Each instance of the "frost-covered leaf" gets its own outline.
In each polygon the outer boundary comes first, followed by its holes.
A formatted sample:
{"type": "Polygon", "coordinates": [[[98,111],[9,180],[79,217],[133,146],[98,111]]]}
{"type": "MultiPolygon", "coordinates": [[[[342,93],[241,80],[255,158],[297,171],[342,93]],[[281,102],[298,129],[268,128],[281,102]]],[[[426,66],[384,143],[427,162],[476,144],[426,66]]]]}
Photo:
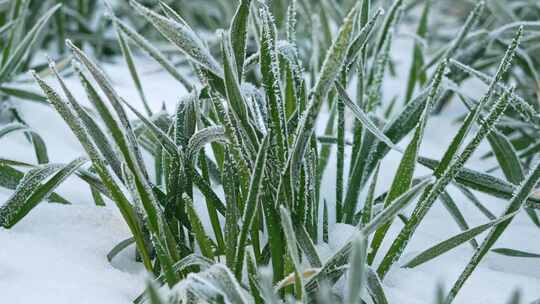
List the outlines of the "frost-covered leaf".
{"type": "Polygon", "coordinates": [[[235,274],[237,278],[241,278],[242,274],[242,270],[244,263],[245,248],[248,234],[253,224],[254,218],[258,211],[260,205],[259,200],[262,190],[261,188],[264,175],[264,169],[266,165],[269,143],[272,135],[267,135],[261,144],[258,153],[253,172],[251,176],[249,190],[242,215],[242,223],[237,243],[237,247],[235,257],[236,264],[235,265],[235,274]]]}
{"type": "Polygon", "coordinates": [[[164,68],[167,72],[177,80],[185,87],[189,89],[194,85],[180,74],[176,67],[167,59],[163,53],[156,48],[148,41],[142,36],[122,21],[116,18],[117,17],[112,17],[119,29],[124,34],[131,40],[140,48],[144,51],[164,68]]]}
{"type": "Polygon", "coordinates": [[[237,74],[241,80],[243,74],[244,64],[246,53],[247,42],[248,36],[248,20],[250,9],[251,0],[241,0],[239,4],[235,15],[232,21],[230,28],[230,34],[231,44],[235,54],[237,70],[237,74]]]}
{"type": "Polygon", "coordinates": [[[190,197],[184,193],[183,199],[186,204],[186,208],[188,217],[193,231],[198,244],[203,256],[207,258],[212,259],[214,255],[213,245],[210,238],[206,232],[201,221],[200,217],[197,213],[194,208],[193,203],[190,197]]]}
{"type": "Polygon", "coordinates": [[[352,251],[349,260],[349,267],[347,285],[345,303],[353,304],[361,302],[361,298],[363,294],[366,282],[367,262],[367,237],[360,233],[355,238],[352,243],[352,251]]]}
{"type": "Polygon", "coordinates": [[[377,139],[383,142],[391,148],[397,151],[402,152],[377,126],[373,123],[366,113],[351,100],[345,90],[340,84],[336,84],[336,87],[341,97],[345,104],[352,112],[356,119],[358,119],[365,128],[378,138],[377,139]]]}
{"type": "Polygon", "coordinates": [[[189,26],[164,17],[143,6],[136,1],[133,0],[129,2],[135,10],[145,18],[166,38],[188,56],[195,62],[219,77],[223,77],[223,72],[219,65],[201,40],[189,26]]]}
{"type": "Polygon", "coordinates": [[[21,181],[15,191],[0,209],[0,226],[7,228],[11,228],[32,210],[40,202],[51,194],[62,182],[87,161],[85,158],[79,158],[66,165],[49,165],[29,171],[21,181]],[[47,181],[44,180],[50,177],[47,181]],[[56,173],[51,176],[55,171],[56,173]]]}
{"type": "Polygon", "coordinates": [[[367,272],[367,288],[369,293],[376,304],[387,304],[389,303],[386,297],[383,286],[375,270],[374,270],[370,267],[368,267],[367,272]]]}
{"type": "Polygon", "coordinates": [[[495,253],[499,254],[512,257],[529,258],[540,258],[540,254],[537,253],[533,253],[519,250],[507,248],[497,248],[490,250],[495,253]]]}
{"type": "Polygon", "coordinates": [[[471,240],[475,237],[494,226],[502,223],[507,220],[516,215],[515,213],[509,215],[501,217],[501,218],[479,226],[472,228],[454,236],[424,251],[417,255],[409,261],[405,265],[401,266],[407,268],[412,268],[431,260],[441,255],[466,242],[471,240]]]}
{"type": "Polygon", "coordinates": [[[221,126],[213,126],[202,129],[198,131],[190,138],[187,150],[187,154],[186,157],[189,162],[196,163],[195,158],[199,151],[201,149],[207,144],[215,142],[225,142],[225,129],[221,126]]]}
{"type": "Polygon", "coordinates": [[[447,300],[450,301],[455,298],[455,297],[463,285],[478,265],[483,258],[485,256],[511,223],[515,215],[522,207],[526,200],[531,194],[540,179],[540,161],[533,168],[528,175],[520,185],[514,194],[503,214],[504,217],[508,217],[509,218],[498,225],[492,228],[488,235],[476,251],[463,272],[462,272],[449,293],[447,300]]]}

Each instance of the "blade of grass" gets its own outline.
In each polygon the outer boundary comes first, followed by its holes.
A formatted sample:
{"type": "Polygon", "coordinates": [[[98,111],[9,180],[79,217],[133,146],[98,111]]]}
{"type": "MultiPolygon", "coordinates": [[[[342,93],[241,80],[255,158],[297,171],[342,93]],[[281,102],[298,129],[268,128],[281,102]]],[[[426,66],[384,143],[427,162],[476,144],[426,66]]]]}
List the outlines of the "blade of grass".
{"type": "Polygon", "coordinates": [[[123,33],[141,49],[162,66],[168,73],[182,84],[186,89],[191,90],[193,84],[189,81],[177,71],[176,67],[165,57],[165,55],[156,48],[150,42],[122,21],[115,17],[111,17],[118,28],[123,33]]]}
{"type": "Polygon", "coordinates": [[[196,63],[209,71],[216,76],[221,77],[223,76],[223,72],[218,63],[210,53],[198,36],[194,33],[192,29],[188,27],[184,24],[178,23],[173,20],[164,17],[154,12],[140,4],[137,1],[131,0],[130,3],[135,10],[146,19],[168,40],[177,47],[196,63]]]}
{"type": "Polygon", "coordinates": [[[486,254],[500,237],[511,223],[516,213],[523,205],[526,200],[530,195],[540,178],[540,163],[537,163],[518,188],[508,205],[503,215],[504,216],[509,218],[497,226],[492,228],[489,234],[484,240],[471,259],[465,269],[461,274],[450,291],[446,299],[446,303],[451,303],[467,280],[486,254]]]}
{"type": "Polygon", "coordinates": [[[203,256],[209,259],[213,259],[214,255],[213,245],[203,226],[200,218],[194,208],[193,203],[191,199],[188,195],[184,193],[183,198],[186,203],[186,208],[190,223],[200,249],[203,256]]]}
{"type": "Polygon", "coordinates": [[[125,39],[123,34],[119,30],[118,26],[115,26],[115,30],[117,34],[117,39],[119,43],[121,51],[129,70],[132,79],[143,105],[148,116],[152,116],[152,111],[148,103],[138,74],[134,61],[131,49],[125,39]]]}
{"type": "Polygon", "coordinates": [[[299,254],[297,248],[297,242],[291,219],[291,216],[285,207],[281,204],[280,209],[281,224],[286,238],[287,247],[291,258],[293,262],[295,277],[295,294],[297,299],[301,300],[305,292],[304,289],[302,270],[299,258],[299,254]]]}
{"type": "Polygon", "coordinates": [[[367,238],[362,233],[358,233],[354,240],[352,242],[352,251],[349,260],[349,268],[346,293],[345,303],[352,304],[360,303],[366,283],[367,261],[367,238]]]}
{"type": "Polygon", "coordinates": [[[268,148],[271,136],[267,135],[261,144],[258,153],[253,173],[251,176],[249,191],[244,208],[242,218],[242,223],[236,247],[235,262],[235,276],[240,280],[242,276],[242,270],[244,263],[245,246],[247,241],[247,236],[253,222],[254,217],[259,207],[259,197],[262,191],[261,187],[264,174],[264,169],[266,165],[268,148]]]}
{"type": "Polygon", "coordinates": [[[135,239],[132,237],[129,238],[124,240],[119,243],[112,248],[107,255],[107,260],[110,262],[121,252],[125,249],[129,247],[131,245],[135,243],[135,239]]]}
{"type": "Polygon", "coordinates": [[[403,152],[373,123],[366,113],[351,100],[343,87],[338,83],[336,83],[336,87],[342,99],[345,104],[352,112],[356,119],[358,119],[364,127],[367,130],[377,137],[377,139],[386,144],[390,148],[399,152],[403,152]]]}
{"type": "Polygon", "coordinates": [[[234,69],[235,59],[235,54],[232,53],[233,50],[229,44],[230,43],[226,35],[222,34],[222,50],[224,65],[224,75],[226,94],[230,112],[235,119],[235,120],[239,121],[242,128],[243,133],[247,135],[247,139],[249,140],[250,148],[256,151],[258,147],[258,138],[254,128],[249,119],[248,109],[240,88],[239,75],[236,74],[236,69],[234,69]]]}
{"type": "Polygon", "coordinates": [[[367,272],[367,289],[373,300],[375,304],[387,304],[389,303],[387,299],[381,282],[375,270],[374,270],[370,267],[368,267],[367,272]]]}
{"type": "MultiPolygon", "coordinates": [[[[464,216],[457,205],[454,200],[446,190],[444,190],[440,197],[441,201],[446,209],[462,231],[466,231],[470,228],[464,216]]],[[[478,247],[478,244],[474,238],[470,242],[474,250],[478,247]]]]}
{"type": "Polygon", "coordinates": [[[513,257],[528,258],[540,258],[540,254],[528,252],[507,248],[495,248],[497,249],[492,249],[491,251],[496,253],[502,255],[513,257]]]}
{"type": "MultiPolygon", "coordinates": [[[[461,186],[475,190],[497,197],[505,199],[510,199],[515,191],[515,186],[503,180],[488,174],[477,171],[464,167],[463,167],[457,175],[456,178],[456,182],[461,186]]],[[[436,169],[439,162],[428,158],[420,157],[418,162],[432,170],[436,169]]],[[[540,198],[533,196],[528,199],[528,204],[540,203],[540,198]]]]}
{"type": "Polygon", "coordinates": [[[515,213],[505,216],[485,224],[480,225],[462,232],[432,247],[423,251],[410,260],[405,264],[401,267],[408,268],[413,268],[426,262],[430,261],[464,243],[474,239],[474,238],[490,228],[498,225],[516,215],[515,213]]]}
{"type": "Polygon", "coordinates": [[[250,9],[251,0],[241,0],[238,6],[237,10],[233,19],[229,30],[230,34],[231,44],[235,55],[236,61],[238,79],[242,79],[244,64],[246,53],[246,48],[248,36],[248,21],[250,9]]]}
{"type": "Polygon", "coordinates": [[[263,6],[260,11],[260,16],[262,20],[261,46],[260,55],[260,59],[261,72],[267,98],[267,112],[270,116],[269,125],[270,130],[275,134],[278,150],[278,158],[280,167],[284,164],[287,153],[288,134],[285,116],[283,98],[279,81],[280,75],[278,57],[276,51],[277,36],[274,20],[267,7],[263,6]]]}
{"type": "MultiPolygon", "coordinates": [[[[422,70],[424,63],[424,56],[422,46],[416,39],[413,49],[412,61],[409,73],[406,92],[405,97],[405,102],[407,102],[411,99],[415,89],[416,85],[423,85],[427,81],[427,77],[426,72],[422,70]]],[[[430,0],[425,2],[425,3],[416,33],[416,36],[420,38],[425,39],[428,31],[428,20],[432,3],[430,0]]]]}

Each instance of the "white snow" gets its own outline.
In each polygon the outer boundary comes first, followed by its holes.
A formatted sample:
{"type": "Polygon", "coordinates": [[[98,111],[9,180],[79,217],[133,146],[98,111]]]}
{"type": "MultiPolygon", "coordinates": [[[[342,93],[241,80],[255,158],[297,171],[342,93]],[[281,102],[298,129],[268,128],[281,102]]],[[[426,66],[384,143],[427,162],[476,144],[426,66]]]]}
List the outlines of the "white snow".
{"type": "MultiPolygon", "coordinates": [[[[88,204],[75,204],[71,206],[43,203],[18,225],[11,230],[0,231],[0,296],[0,303],[128,303],[144,289],[145,273],[140,264],[134,261],[133,250],[127,250],[114,260],[112,265],[107,261],[106,254],[115,244],[130,236],[127,228],[114,207],[98,208],[88,204]]],[[[2,195],[1,201],[7,197],[2,195]]]]}
{"type": "MultiPolygon", "coordinates": [[[[105,256],[112,247],[130,235],[112,201],[105,207],[94,207],[87,185],[72,177],[58,191],[75,204],[67,206],[43,202],[11,230],[0,229],[0,303],[129,303],[143,291],[147,277],[141,266],[133,261],[133,250],[125,251],[110,264],[105,256]]],[[[503,303],[515,289],[520,288],[525,304],[540,298],[540,259],[511,258],[489,253],[458,296],[456,303],[478,304],[503,303]]],[[[460,273],[472,254],[470,246],[466,244],[432,261],[413,269],[394,268],[383,283],[391,303],[417,304],[432,303],[439,282],[448,288],[460,273]]],[[[83,154],[82,149],[59,116],[51,108],[21,101],[18,106],[24,119],[43,136],[48,145],[51,161],[65,163],[83,154]]],[[[402,261],[458,232],[459,228],[440,204],[436,203],[413,238],[402,261]]],[[[156,70],[156,65],[147,62],[140,68],[147,96],[154,110],[159,110],[163,102],[171,111],[185,90],[172,78],[161,72],[148,72],[156,70]]],[[[439,158],[457,129],[453,121],[464,110],[456,103],[441,116],[432,118],[427,128],[427,135],[422,147],[421,155],[439,158]]],[[[539,231],[524,214],[520,214],[505,233],[496,246],[540,252],[539,231]]],[[[120,94],[142,111],[142,106],[127,71],[122,62],[106,68],[120,94]]],[[[0,140],[0,156],[25,161],[34,161],[33,150],[23,136],[12,135],[0,140]]],[[[327,258],[347,240],[353,230],[351,226],[330,224],[330,244],[319,245],[322,257],[327,258]]],[[[400,159],[398,152],[392,152],[382,165],[377,192],[381,193],[389,186],[400,159]]],[[[487,221],[479,211],[456,191],[450,190],[471,226],[487,221]]],[[[330,203],[334,199],[335,159],[331,157],[323,185],[329,186],[321,192],[330,203]]],[[[492,212],[499,214],[505,206],[505,201],[479,194],[479,197],[492,212]]],[[[403,91],[403,81],[390,81],[384,88],[386,98],[403,91]]],[[[77,97],[85,101],[84,92],[72,77],[68,82],[77,97]]],[[[401,222],[396,220],[387,237],[388,242],[401,227],[401,222]]],[[[472,81],[469,85],[477,94],[484,87],[472,81]]],[[[0,190],[0,202],[5,201],[10,191],[0,190]]],[[[485,162],[479,163],[476,157],[474,165],[491,166],[485,162]]],[[[385,242],[379,252],[384,253],[389,244],[385,242]]],[[[395,47],[398,50],[410,50],[410,47],[395,47]]],[[[410,54],[399,54],[399,58],[408,58],[410,54]]],[[[424,169],[418,169],[418,174],[429,173],[424,169]]],[[[409,68],[397,62],[401,70],[409,68]]],[[[399,146],[406,146],[408,137],[399,146]]],[[[330,209],[331,219],[335,213],[330,209]]],[[[485,145],[480,150],[487,151],[485,145]]]]}

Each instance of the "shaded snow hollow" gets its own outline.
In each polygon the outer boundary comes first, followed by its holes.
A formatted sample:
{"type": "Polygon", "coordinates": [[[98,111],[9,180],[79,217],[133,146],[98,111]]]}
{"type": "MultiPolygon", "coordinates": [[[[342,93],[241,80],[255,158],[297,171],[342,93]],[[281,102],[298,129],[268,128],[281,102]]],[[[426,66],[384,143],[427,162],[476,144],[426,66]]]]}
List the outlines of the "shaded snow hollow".
{"type": "MultiPolygon", "coordinates": [[[[129,236],[128,229],[111,201],[107,207],[94,207],[87,185],[72,177],[58,191],[75,204],[67,206],[43,202],[12,230],[0,229],[0,303],[53,303],[57,304],[86,303],[130,303],[143,289],[148,278],[141,266],[133,261],[133,250],[125,251],[110,264],[105,256],[112,247],[129,236]]],[[[520,288],[524,304],[540,298],[540,261],[536,259],[521,259],[489,254],[474,273],[457,298],[456,303],[478,304],[504,303],[515,289],[520,288]]],[[[410,304],[433,303],[436,288],[440,283],[448,289],[473,254],[469,244],[465,244],[433,261],[412,269],[394,268],[383,283],[391,303],[410,304]]],[[[64,163],[84,154],[79,144],[54,109],[22,101],[18,106],[24,119],[43,136],[48,145],[51,161],[64,163]]],[[[404,254],[403,261],[458,232],[459,228],[441,204],[437,203],[421,225],[404,254]]],[[[180,97],[185,91],[166,73],[156,72],[156,66],[143,60],[141,71],[146,93],[156,112],[164,102],[171,111],[180,97]]],[[[455,103],[442,117],[432,117],[420,152],[424,156],[439,158],[457,129],[453,120],[465,111],[455,103]]],[[[520,214],[495,246],[540,252],[537,230],[525,215],[520,214]]],[[[105,66],[120,94],[142,111],[142,107],[128,72],[122,64],[105,66]]],[[[1,140],[0,156],[23,161],[35,161],[32,148],[22,136],[12,135],[1,140]]],[[[318,244],[322,258],[327,258],[345,242],[353,231],[352,226],[330,223],[330,244],[318,244]]],[[[380,193],[389,187],[400,159],[400,154],[392,153],[383,162],[377,192],[380,193]]],[[[451,193],[472,227],[487,221],[479,211],[454,189],[450,188],[451,193]]],[[[332,156],[322,185],[329,185],[320,192],[330,202],[334,200],[335,160],[332,156]]],[[[491,211],[500,214],[505,206],[505,201],[478,194],[480,198],[491,211]]],[[[386,99],[404,90],[402,82],[389,79],[384,89],[386,99]]],[[[84,93],[75,79],[67,79],[79,100],[85,100],[84,93]]],[[[395,221],[386,240],[392,240],[401,227],[401,221],[395,221]]],[[[487,168],[494,163],[478,162],[478,152],[475,159],[468,163],[487,168]]],[[[485,88],[476,82],[468,84],[477,95],[485,88]]],[[[0,190],[0,203],[8,197],[10,191],[0,190]]],[[[326,123],[327,115],[321,114],[320,124],[326,123]]],[[[417,174],[425,174],[430,172],[420,167],[417,174]]],[[[384,252],[389,245],[386,241],[380,251],[384,252]]],[[[401,69],[408,67],[402,63],[396,62],[401,69]]],[[[408,137],[399,146],[408,144],[408,137]]],[[[488,149],[484,144],[480,150],[484,151],[488,149]]],[[[330,218],[333,218],[334,210],[330,210],[330,218]]],[[[205,208],[199,208],[199,212],[205,212],[205,208]]],[[[409,53],[398,57],[408,57],[409,53]]]]}

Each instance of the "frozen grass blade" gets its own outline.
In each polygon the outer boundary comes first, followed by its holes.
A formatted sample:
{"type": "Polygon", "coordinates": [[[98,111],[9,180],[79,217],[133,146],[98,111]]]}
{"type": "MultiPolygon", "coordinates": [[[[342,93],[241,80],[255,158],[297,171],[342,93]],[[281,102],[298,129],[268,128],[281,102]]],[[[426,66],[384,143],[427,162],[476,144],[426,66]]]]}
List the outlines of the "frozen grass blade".
{"type": "Polygon", "coordinates": [[[268,148],[271,137],[271,135],[267,135],[262,143],[261,143],[250,182],[249,190],[243,212],[242,219],[242,223],[236,247],[235,262],[235,276],[240,280],[242,276],[242,270],[244,262],[245,249],[248,233],[251,229],[255,216],[258,212],[260,204],[259,199],[262,191],[261,187],[264,174],[264,169],[266,165],[268,148]]]}
{"type": "Polygon", "coordinates": [[[195,133],[190,139],[188,144],[186,156],[186,161],[194,166],[196,163],[196,157],[199,153],[199,152],[205,145],[216,142],[226,142],[225,133],[225,129],[221,126],[212,126],[200,130],[195,133]]]}
{"type": "Polygon", "coordinates": [[[501,255],[513,257],[526,258],[540,258],[540,254],[534,253],[518,250],[507,248],[495,248],[497,249],[492,249],[491,251],[501,255]]]}
{"type": "MultiPolygon", "coordinates": [[[[427,77],[426,72],[422,70],[424,63],[424,56],[421,44],[417,41],[415,41],[412,58],[411,66],[409,72],[407,87],[405,95],[405,102],[407,102],[412,98],[416,85],[423,85],[427,81],[427,77]]],[[[419,23],[416,33],[416,36],[421,39],[425,39],[428,32],[428,22],[432,3],[431,0],[425,1],[424,7],[419,23]]]]}
{"type": "Polygon", "coordinates": [[[185,286],[186,294],[190,294],[194,296],[194,300],[204,303],[230,303],[249,304],[254,300],[245,291],[228,268],[221,264],[214,264],[206,270],[198,273],[194,273],[189,276],[185,286]],[[216,297],[216,295],[220,295],[220,297],[216,297]],[[220,298],[222,300],[216,300],[220,298]]]}
{"type": "Polygon", "coordinates": [[[148,283],[147,292],[150,304],[165,304],[165,303],[161,298],[161,297],[156,289],[156,288],[152,282],[148,283]]]}
{"type": "Polygon", "coordinates": [[[120,97],[120,101],[130,109],[141,121],[147,128],[149,132],[153,135],[162,146],[169,155],[173,157],[180,157],[178,149],[173,139],[169,136],[151,121],[148,119],[141,113],[132,106],[126,101],[120,97]]]}
{"type": "Polygon", "coordinates": [[[230,28],[230,33],[231,45],[235,55],[236,61],[238,79],[242,79],[243,72],[246,53],[246,49],[248,36],[248,21],[250,9],[251,0],[241,0],[239,4],[235,15],[232,21],[230,28]]]}
{"type": "Polygon", "coordinates": [[[387,299],[381,282],[375,270],[374,270],[370,267],[369,266],[366,273],[367,277],[367,289],[373,300],[375,304],[387,304],[389,303],[387,299]]]}
{"type": "Polygon", "coordinates": [[[434,259],[443,254],[466,242],[473,240],[477,236],[489,229],[502,223],[507,220],[516,215],[516,212],[491,222],[472,228],[454,236],[430,248],[425,250],[413,258],[401,267],[408,268],[412,268],[434,259]]]}
{"type": "MultiPolygon", "coordinates": [[[[459,186],[468,188],[475,190],[497,197],[505,199],[510,199],[515,191],[516,186],[503,180],[488,174],[463,167],[457,175],[455,180],[459,186]]],[[[433,170],[436,169],[439,162],[435,160],[427,159],[429,158],[419,157],[419,163],[433,170]]],[[[533,204],[540,202],[540,197],[532,196],[528,199],[528,203],[533,204]]]]}
{"type": "Polygon", "coordinates": [[[276,145],[278,149],[277,156],[281,166],[285,161],[287,153],[288,134],[286,125],[283,99],[279,80],[280,74],[278,56],[276,49],[277,37],[276,29],[273,17],[270,13],[268,7],[263,6],[260,11],[260,16],[262,20],[262,25],[260,59],[261,72],[267,97],[267,112],[269,116],[269,127],[271,131],[275,135],[276,145]]]}
{"type": "Polygon", "coordinates": [[[16,190],[0,209],[0,226],[7,228],[11,228],[25,216],[43,200],[53,192],[62,182],[87,161],[85,158],[78,158],[66,165],[46,165],[45,167],[33,169],[26,174],[19,184],[16,190]],[[56,171],[57,172],[46,181],[45,180],[56,171]]]}
{"type": "Polygon", "coordinates": [[[107,255],[107,260],[110,262],[121,252],[130,246],[135,243],[135,239],[132,237],[129,238],[124,240],[119,243],[112,248],[107,255]]]}
{"type": "Polygon", "coordinates": [[[389,10],[383,23],[381,27],[380,34],[377,41],[375,49],[375,53],[378,58],[379,55],[384,47],[384,45],[388,43],[387,40],[389,41],[388,36],[391,35],[391,30],[396,23],[399,18],[402,8],[404,0],[395,0],[389,10]]]}
{"type": "Polygon", "coordinates": [[[336,217],[336,223],[342,218],[343,208],[344,180],[345,149],[345,105],[342,99],[338,97],[337,102],[338,113],[337,128],[337,137],[338,143],[337,147],[336,182],[336,205],[335,209],[336,217]]]}
{"type": "MultiPolygon", "coordinates": [[[[512,107],[517,111],[524,121],[528,122],[535,121],[535,117],[537,117],[537,111],[526,101],[520,96],[512,92],[512,98],[516,99],[516,103],[512,104],[512,107]]],[[[493,82],[493,77],[485,74],[475,69],[456,60],[452,59],[450,62],[453,66],[474,77],[478,79],[484,83],[484,84],[489,85],[493,82]]],[[[500,95],[504,92],[510,92],[509,88],[500,83],[497,83],[495,89],[495,93],[500,95]]]]}
{"type": "Polygon", "coordinates": [[[45,142],[41,136],[34,130],[29,127],[19,123],[10,123],[0,128],[0,139],[5,136],[12,133],[17,132],[23,132],[29,137],[34,148],[35,153],[38,164],[44,164],[49,162],[49,159],[47,149],[45,142]]]}
{"type": "Polygon", "coordinates": [[[141,49],[145,52],[163,67],[168,73],[182,84],[186,89],[191,90],[193,84],[178,72],[176,67],[165,57],[165,55],[156,48],[148,41],[142,36],[130,27],[120,20],[115,17],[112,17],[113,21],[116,25],[120,31],[121,31],[141,49]]]}
{"type": "Polygon", "coordinates": [[[367,93],[366,100],[364,108],[368,113],[373,111],[382,104],[382,87],[384,80],[385,74],[390,62],[390,53],[393,40],[393,35],[391,31],[387,35],[387,39],[383,45],[384,46],[382,50],[375,58],[372,67],[371,67],[367,85],[367,93]]]}
{"type": "Polygon", "coordinates": [[[494,130],[488,137],[489,142],[495,155],[500,167],[502,170],[507,180],[515,185],[520,184],[524,177],[524,173],[516,151],[514,147],[506,137],[501,132],[494,130]]]}
{"type": "Polygon", "coordinates": [[[389,147],[399,152],[403,152],[373,123],[366,113],[351,100],[347,94],[345,90],[341,85],[337,83],[336,87],[342,99],[346,106],[350,109],[357,120],[360,121],[363,127],[370,132],[379,140],[384,143],[389,147]]]}
{"type": "Polygon", "coordinates": [[[137,2],[132,0],[130,3],[134,9],[146,19],[166,38],[195,62],[215,75],[219,77],[223,77],[223,72],[216,60],[212,56],[201,40],[193,31],[193,30],[184,24],[178,23],[173,20],[164,17],[148,9],[137,2]]]}
{"type": "Polygon", "coordinates": [[[485,3],[484,1],[479,1],[473,10],[468,16],[463,26],[460,30],[456,38],[452,40],[448,48],[443,51],[440,55],[436,56],[427,63],[423,70],[426,70],[430,67],[434,65],[438,61],[442,59],[448,59],[452,58],[462,45],[465,39],[469,34],[471,30],[476,24],[484,11],[485,3]]]}
{"type": "Polygon", "coordinates": [[[359,233],[352,242],[352,251],[350,257],[345,303],[352,304],[361,303],[361,299],[364,292],[366,282],[367,262],[366,264],[367,254],[367,238],[361,233],[359,233]]]}
{"type": "MultiPolygon", "coordinates": [[[[28,32],[14,50],[11,52],[4,53],[4,55],[10,54],[9,57],[3,57],[7,60],[2,63],[2,67],[0,70],[0,82],[3,82],[15,73],[26,59],[30,51],[42,32],[49,20],[62,5],[61,4],[57,4],[44,13],[43,15],[28,32]]],[[[8,48],[3,49],[7,50],[8,48]]]]}
{"type": "MultiPolygon", "coordinates": [[[[378,9],[369,20],[369,22],[364,25],[360,31],[354,38],[351,44],[347,57],[347,61],[349,65],[365,50],[370,37],[375,27],[376,23],[378,19],[383,13],[383,9],[378,9]]],[[[361,13],[367,13],[363,10],[366,5],[363,5],[361,13]]]]}
{"type": "MultiPolygon", "coordinates": [[[[515,148],[506,136],[497,130],[493,130],[487,137],[493,152],[502,171],[508,181],[513,184],[517,185],[524,179],[524,172],[515,148]]],[[[466,103],[468,107],[473,107],[470,102],[463,98],[461,99],[466,103]]],[[[478,115],[479,120],[482,121],[483,119],[482,115],[478,115]]]]}
{"type": "Polygon", "coordinates": [[[46,103],[46,97],[31,90],[23,89],[7,85],[1,85],[0,88],[0,92],[1,92],[6,95],[29,101],[33,101],[44,104],[46,103]]]}
{"type": "Polygon", "coordinates": [[[117,35],[118,41],[124,58],[127,65],[134,84],[138,92],[146,112],[150,116],[153,114],[148,103],[140,80],[134,61],[133,57],[132,52],[129,45],[126,41],[123,34],[122,34],[119,29],[115,24],[115,28],[117,35]]]}
{"type": "MultiPolygon", "coordinates": [[[[441,193],[440,199],[444,206],[462,231],[467,231],[470,227],[466,221],[464,216],[457,205],[454,200],[446,190],[441,193]]],[[[478,244],[474,238],[470,242],[474,249],[478,248],[478,244]]]]}
{"type": "Polygon", "coordinates": [[[484,206],[472,191],[465,187],[459,184],[454,183],[457,187],[479,210],[481,212],[485,215],[487,219],[493,220],[497,217],[491,213],[491,211],[484,206]]]}
{"type": "MultiPolygon", "coordinates": [[[[321,188],[320,185],[329,161],[331,154],[332,150],[332,146],[323,144],[319,151],[318,160],[319,158],[317,169],[318,167],[317,178],[319,192],[321,188]]],[[[338,111],[339,111],[338,107],[340,107],[340,103],[343,104],[339,101],[335,104],[330,111],[330,114],[326,124],[324,132],[325,136],[330,136],[334,135],[336,127],[336,114],[339,115],[338,111]]],[[[339,128],[337,132],[340,132],[339,128]]],[[[339,145],[339,138],[338,140],[337,140],[339,145]]]]}
{"type": "MultiPolygon", "coordinates": [[[[90,137],[92,137],[93,141],[103,157],[107,160],[108,164],[119,174],[121,171],[121,165],[116,153],[112,148],[110,142],[107,137],[101,129],[98,124],[76,100],[59,74],[54,63],[50,61],[49,66],[61,87],[65,95],[76,113],[80,118],[90,137]]],[[[76,72],[87,93],[88,98],[91,100],[99,99],[98,104],[101,100],[101,99],[95,90],[78,68],[75,68],[76,72]]]]}
{"type": "Polygon", "coordinates": [[[321,259],[314,244],[305,227],[298,222],[300,221],[294,220],[293,223],[299,247],[300,247],[305,255],[307,260],[313,268],[320,268],[322,265],[321,259]]]}
{"type": "MultiPolygon", "coordinates": [[[[373,210],[375,198],[375,192],[377,185],[378,177],[379,179],[380,163],[376,168],[374,174],[373,172],[372,180],[369,186],[367,195],[365,203],[362,212],[361,225],[362,227],[367,224],[372,220],[373,216],[373,210]]],[[[369,262],[369,255],[368,257],[368,264],[369,262]]]]}
{"type": "Polygon", "coordinates": [[[293,262],[295,279],[295,294],[297,299],[302,299],[305,292],[304,289],[303,277],[301,265],[299,258],[298,248],[295,233],[291,219],[291,216],[287,210],[284,206],[280,206],[280,211],[281,223],[285,236],[288,250],[291,258],[293,262]]]}
{"type": "Polygon", "coordinates": [[[192,201],[190,197],[184,193],[183,195],[183,199],[186,204],[187,213],[191,226],[200,249],[203,256],[207,258],[212,259],[214,255],[213,245],[203,226],[199,216],[195,210],[192,201]]]}
{"type": "Polygon", "coordinates": [[[510,201],[508,206],[503,215],[503,216],[508,217],[508,219],[492,229],[489,234],[484,240],[473,256],[463,272],[462,272],[447,296],[446,303],[451,303],[467,280],[484,257],[510,224],[511,224],[516,212],[521,208],[533,190],[540,178],[540,163],[537,163],[533,168],[525,180],[519,187],[510,201]]]}
{"type": "Polygon", "coordinates": [[[239,77],[236,73],[236,69],[234,68],[235,60],[235,56],[232,52],[227,36],[223,33],[222,38],[222,49],[224,65],[224,75],[226,94],[229,107],[229,111],[231,111],[234,120],[238,120],[242,128],[242,133],[247,135],[251,149],[256,150],[258,147],[258,139],[253,126],[249,120],[247,105],[241,91],[239,77]]]}

